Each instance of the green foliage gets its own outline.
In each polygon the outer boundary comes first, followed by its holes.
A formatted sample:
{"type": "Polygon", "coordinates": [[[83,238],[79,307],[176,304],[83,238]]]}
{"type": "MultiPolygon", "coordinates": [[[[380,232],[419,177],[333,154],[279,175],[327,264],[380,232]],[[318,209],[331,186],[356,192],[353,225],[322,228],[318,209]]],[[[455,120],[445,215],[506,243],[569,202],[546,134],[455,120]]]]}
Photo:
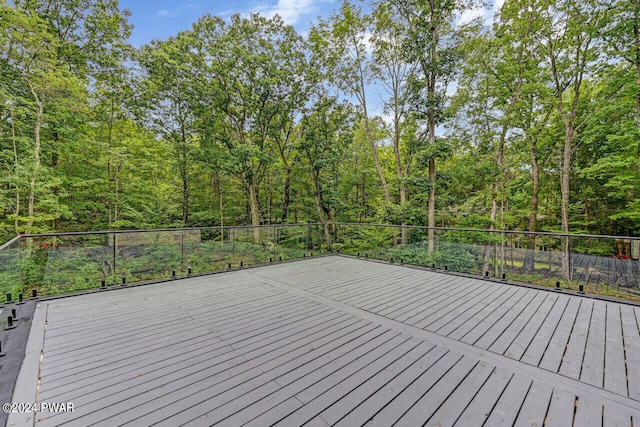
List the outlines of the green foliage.
{"type": "MultiPolygon", "coordinates": [[[[630,235],[640,234],[639,88],[637,28],[640,14],[633,2],[613,1],[606,9],[593,2],[506,1],[490,28],[478,21],[458,22],[455,17],[478,2],[374,2],[369,10],[345,1],[329,19],[318,22],[305,38],[279,18],[236,15],[228,20],[204,15],[191,29],[136,49],[127,43],[132,28],[116,0],[37,2],[0,2],[0,215],[0,239],[7,240],[16,233],[294,222],[341,221],[428,224],[432,207],[434,225],[523,230],[559,230],[562,222],[562,176],[569,176],[567,212],[570,231],[630,235]],[[568,164],[563,156],[567,129],[572,129],[568,164]],[[557,83],[553,77],[549,40],[554,40],[557,83]],[[564,32],[553,32],[554,23],[566,25],[564,32]]],[[[403,235],[373,227],[339,236],[342,251],[369,251],[382,246],[402,250],[403,235]]],[[[30,248],[22,275],[32,284],[42,281],[58,251],[30,248]]],[[[307,236],[291,229],[281,236],[288,246],[297,250],[325,247],[336,229],[319,227],[307,236]]],[[[491,238],[450,235],[448,252],[473,244],[496,244],[491,238]]],[[[91,267],[69,264],[66,269],[109,271],[98,251],[87,254],[91,267]]],[[[405,235],[408,245],[429,238],[409,230],[405,235]]],[[[267,237],[252,235],[243,242],[262,245],[267,237]]],[[[608,250],[592,246],[579,249],[605,255],[608,250]]],[[[84,279],[73,280],[69,286],[82,287],[84,279]]]]}

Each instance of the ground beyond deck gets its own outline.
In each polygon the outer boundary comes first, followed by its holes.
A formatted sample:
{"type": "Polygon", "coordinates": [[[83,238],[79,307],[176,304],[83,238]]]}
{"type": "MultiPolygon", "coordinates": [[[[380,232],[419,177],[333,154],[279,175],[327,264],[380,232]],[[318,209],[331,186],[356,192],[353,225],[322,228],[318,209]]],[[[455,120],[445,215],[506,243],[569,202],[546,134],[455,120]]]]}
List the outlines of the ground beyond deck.
{"type": "MultiPolygon", "coordinates": [[[[37,413],[35,426],[197,425],[308,426],[342,425],[401,426],[640,426],[640,309],[635,306],[339,256],[329,256],[144,286],[41,302],[36,310],[26,357],[13,398],[35,400],[38,368],[40,373],[38,402],[73,403],[74,412],[37,413]]],[[[29,414],[10,414],[9,425],[34,425],[29,414]]]]}

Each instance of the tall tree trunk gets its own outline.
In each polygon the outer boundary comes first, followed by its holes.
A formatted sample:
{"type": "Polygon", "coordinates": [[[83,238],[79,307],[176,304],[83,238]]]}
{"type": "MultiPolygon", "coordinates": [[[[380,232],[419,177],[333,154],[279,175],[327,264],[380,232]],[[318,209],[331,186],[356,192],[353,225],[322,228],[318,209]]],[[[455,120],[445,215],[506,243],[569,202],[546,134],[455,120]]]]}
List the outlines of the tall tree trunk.
{"type": "Polygon", "coordinates": [[[219,174],[216,174],[217,187],[218,191],[219,198],[220,223],[220,227],[224,227],[224,219],[223,202],[222,185],[221,178],[219,174]]]}
{"type": "Polygon", "coordinates": [[[318,171],[314,171],[314,184],[315,190],[314,199],[318,215],[319,220],[323,225],[323,229],[325,237],[325,241],[328,249],[330,249],[332,240],[330,231],[329,224],[327,224],[323,209],[321,191],[318,171]]]}
{"type": "Polygon", "coordinates": [[[282,215],[282,222],[286,222],[288,215],[289,207],[291,203],[291,178],[292,168],[286,168],[286,173],[284,187],[284,199],[282,215]]]}
{"type": "MultiPolygon", "coordinates": [[[[539,203],[540,171],[537,155],[537,142],[536,138],[531,138],[530,144],[530,155],[532,171],[532,191],[530,205],[529,222],[528,231],[534,234],[537,230],[537,219],[539,203]]],[[[527,250],[525,256],[524,265],[525,271],[532,272],[535,268],[535,235],[533,234],[528,236],[527,241],[527,250]]]]}
{"type": "MultiPolygon", "coordinates": [[[[637,82],[640,82],[640,49],[638,48],[640,45],[640,18],[639,14],[640,8],[640,1],[634,0],[633,5],[634,16],[633,23],[633,37],[635,49],[635,56],[634,60],[635,62],[637,82]]],[[[636,96],[636,123],[638,128],[640,129],[640,92],[636,96]]],[[[637,147],[638,153],[638,171],[640,174],[640,140],[637,147]]]]}
{"type": "Polygon", "coordinates": [[[260,219],[260,215],[258,199],[257,188],[253,177],[251,177],[247,185],[250,207],[254,238],[254,243],[259,244],[261,241],[261,231],[259,227],[261,221],[260,219]]]}
{"type": "Polygon", "coordinates": [[[365,131],[371,147],[375,166],[378,175],[383,188],[386,203],[391,203],[390,194],[387,182],[380,164],[375,139],[374,139],[370,129],[370,125],[366,109],[366,105],[363,105],[365,126],[365,131]]]}
{"type": "Polygon", "coordinates": [[[182,220],[183,226],[187,226],[188,221],[189,217],[189,183],[188,179],[187,156],[187,143],[186,130],[184,124],[181,127],[180,168],[182,184],[183,201],[182,202],[182,220]]]}
{"type": "MultiPolygon", "coordinates": [[[[363,110],[365,129],[366,135],[371,147],[375,166],[378,175],[384,192],[386,202],[390,204],[390,194],[387,182],[379,161],[375,139],[373,137],[370,127],[370,123],[368,113],[365,89],[365,82],[364,71],[361,64],[359,64],[358,72],[359,86],[356,92],[359,101],[363,110]]],[[[354,35],[354,46],[358,45],[354,35]]]]}
{"type": "MultiPolygon", "coordinates": [[[[492,200],[490,216],[490,230],[496,230],[495,226],[497,218],[498,206],[498,196],[501,195],[503,162],[504,154],[504,148],[507,130],[507,126],[503,125],[500,135],[497,149],[496,158],[497,173],[494,179],[492,194],[492,200]]],[[[489,253],[488,249],[491,246],[485,245],[483,272],[488,271],[489,267],[489,253]]],[[[496,261],[494,274],[498,274],[497,267],[498,269],[498,264],[496,261]]],[[[493,237],[492,232],[489,236],[493,237]]]]}
{"type": "Polygon", "coordinates": [[[435,246],[435,230],[432,228],[435,227],[435,196],[436,192],[435,185],[435,174],[436,170],[435,165],[435,159],[430,157],[429,162],[429,176],[430,184],[428,206],[428,253],[430,253],[434,250],[435,246]]]}
{"type": "Polygon", "coordinates": [[[114,212],[114,216],[113,220],[118,222],[119,218],[119,167],[119,163],[115,163],[115,177],[114,175],[115,182],[115,193],[114,212]]]}
{"type": "Polygon", "coordinates": [[[407,224],[404,211],[406,203],[406,186],[404,182],[404,172],[402,167],[402,163],[400,151],[400,119],[397,106],[396,107],[396,111],[394,119],[393,148],[396,165],[396,172],[399,180],[400,200],[400,204],[402,211],[401,245],[406,245],[408,242],[408,230],[406,226],[407,224]]]}
{"type": "MultiPolygon", "coordinates": [[[[561,213],[562,217],[561,221],[562,233],[568,234],[569,230],[569,217],[568,212],[569,206],[570,184],[570,175],[571,152],[574,129],[571,121],[567,121],[566,123],[564,147],[563,152],[563,164],[561,182],[561,213]]],[[[562,244],[563,248],[562,267],[562,275],[568,282],[571,278],[570,263],[570,250],[569,237],[564,237],[562,244]]]]}
{"type": "Polygon", "coordinates": [[[28,206],[28,214],[29,218],[28,223],[27,233],[30,232],[34,221],[35,195],[35,190],[36,178],[39,172],[40,164],[41,138],[40,131],[41,131],[43,111],[43,100],[39,99],[32,87],[32,93],[35,99],[37,105],[36,124],[34,130],[35,143],[34,144],[34,170],[30,182],[30,190],[28,206]]]}
{"type": "MultiPolygon", "coordinates": [[[[12,140],[14,156],[14,160],[15,170],[17,174],[19,164],[18,159],[16,138],[15,129],[15,125],[13,111],[13,105],[11,111],[11,120],[12,140]]],[[[15,233],[19,235],[19,218],[18,220],[20,209],[20,190],[18,186],[16,186],[16,201],[14,213],[15,213],[14,225],[15,233]]]]}
{"type": "MultiPolygon", "coordinates": [[[[436,186],[436,165],[434,157],[430,157],[428,162],[430,186],[428,205],[428,253],[431,253],[435,247],[435,232],[432,227],[435,227],[435,208],[436,186]]],[[[429,145],[433,146],[436,142],[435,132],[436,128],[435,108],[434,104],[436,92],[436,83],[437,73],[424,63],[422,65],[423,71],[428,78],[427,87],[430,104],[428,111],[428,119],[429,145]]],[[[430,36],[431,40],[430,49],[430,59],[432,62],[436,60],[436,50],[438,39],[436,26],[432,25],[430,29],[430,36]]],[[[436,9],[434,0],[429,0],[431,15],[431,22],[435,22],[436,9]]]]}

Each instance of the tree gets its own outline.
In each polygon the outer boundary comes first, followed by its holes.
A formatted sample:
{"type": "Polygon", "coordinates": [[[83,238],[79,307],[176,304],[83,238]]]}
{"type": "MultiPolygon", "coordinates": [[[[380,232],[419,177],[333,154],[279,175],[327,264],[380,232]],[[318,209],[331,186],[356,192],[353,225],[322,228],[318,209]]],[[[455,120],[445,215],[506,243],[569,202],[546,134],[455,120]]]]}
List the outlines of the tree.
{"type": "Polygon", "coordinates": [[[176,165],[181,183],[182,205],[181,223],[185,227],[189,221],[190,173],[190,161],[197,137],[195,131],[197,119],[195,109],[197,86],[194,87],[192,75],[196,65],[194,56],[191,50],[195,40],[190,32],[184,32],[164,42],[155,41],[143,48],[138,56],[145,73],[145,80],[140,84],[144,87],[142,96],[150,109],[150,124],[156,132],[172,144],[176,160],[176,165]]]}
{"type": "Polygon", "coordinates": [[[321,93],[308,114],[304,116],[301,123],[302,135],[299,145],[299,150],[303,152],[308,162],[314,190],[313,196],[319,221],[323,224],[327,248],[331,248],[331,233],[327,221],[334,221],[338,197],[335,190],[338,186],[334,174],[343,158],[351,139],[352,115],[348,105],[340,104],[334,99],[321,93]]]}
{"type": "MultiPolygon", "coordinates": [[[[270,20],[253,13],[249,18],[242,18],[238,15],[233,16],[228,26],[221,19],[208,16],[202,17],[194,27],[201,70],[199,74],[202,92],[200,102],[211,113],[209,125],[213,136],[224,150],[222,166],[225,171],[237,177],[245,188],[250,208],[252,226],[261,225],[261,212],[258,193],[265,171],[275,161],[271,148],[275,141],[281,141],[284,122],[289,124],[304,105],[304,71],[307,66],[302,40],[291,26],[286,26],[278,15],[270,20]]],[[[254,227],[254,241],[260,242],[260,228],[254,227]]]]}
{"type": "MultiPolygon", "coordinates": [[[[563,233],[569,233],[569,223],[570,181],[572,153],[578,130],[583,127],[589,118],[588,114],[579,114],[587,108],[584,102],[585,79],[595,77],[601,53],[598,30],[603,18],[601,10],[591,1],[583,2],[564,1],[553,3],[544,2],[524,3],[525,8],[532,7],[537,13],[539,18],[536,24],[536,38],[542,67],[548,68],[545,78],[548,89],[548,102],[555,106],[556,111],[564,127],[564,140],[562,146],[561,201],[561,228],[563,233]]],[[[564,238],[564,254],[562,268],[565,279],[570,280],[569,251],[569,238],[564,238]]]]}
{"type": "Polygon", "coordinates": [[[321,21],[316,27],[312,28],[309,37],[312,47],[312,62],[322,64],[329,82],[336,85],[345,95],[355,97],[360,108],[367,138],[370,145],[376,170],[384,193],[385,203],[391,203],[391,197],[389,188],[378,154],[377,142],[372,127],[367,98],[367,85],[374,80],[374,72],[371,67],[372,63],[371,55],[367,50],[367,39],[370,34],[370,18],[363,15],[361,9],[346,0],[342,3],[339,13],[335,13],[328,21],[321,21]]]}
{"type": "Polygon", "coordinates": [[[447,87],[456,76],[462,53],[461,47],[465,31],[469,28],[468,24],[457,26],[455,22],[456,14],[475,7],[476,3],[471,1],[405,0],[393,0],[392,5],[402,20],[402,26],[405,30],[403,47],[407,63],[414,63],[419,71],[409,79],[409,100],[413,114],[418,118],[426,122],[423,134],[427,141],[425,152],[427,158],[429,179],[430,183],[428,205],[428,252],[434,251],[434,236],[436,197],[436,158],[440,155],[435,130],[447,120],[447,87]]]}

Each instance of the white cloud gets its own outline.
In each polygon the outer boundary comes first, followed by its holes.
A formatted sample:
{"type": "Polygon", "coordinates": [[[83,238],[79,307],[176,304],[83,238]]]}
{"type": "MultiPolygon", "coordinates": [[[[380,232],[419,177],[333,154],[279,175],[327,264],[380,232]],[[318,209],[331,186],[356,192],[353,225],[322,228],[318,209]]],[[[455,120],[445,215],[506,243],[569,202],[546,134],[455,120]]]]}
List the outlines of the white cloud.
{"type": "Polygon", "coordinates": [[[459,16],[457,21],[459,25],[468,23],[475,19],[480,18],[484,21],[487,19],[487,10],[482,7],[466,10],[459,16]]]}
{"type": "Polygon", "coordinates": [[[319,12],[319,8],[317,6],[317,1],[311,0],[278,0],[276,5],[262,3],[257,5],[252,11],[256,12],[268,17],[272,17],[277,14],[281,17],[286,24],[294,25],[299,22],[300,18],[305,15],[319,12]]]}
{"type": "Polygon", "coordinates": [[[161,18],[168,17],[174,17],[179,15],[183,13],[200,7],[201,5],[197,3],[188,3],[190,4],[183,5],[169,10],[165,9],[158,10],[156,13],[156,16],[161,18]]]}

